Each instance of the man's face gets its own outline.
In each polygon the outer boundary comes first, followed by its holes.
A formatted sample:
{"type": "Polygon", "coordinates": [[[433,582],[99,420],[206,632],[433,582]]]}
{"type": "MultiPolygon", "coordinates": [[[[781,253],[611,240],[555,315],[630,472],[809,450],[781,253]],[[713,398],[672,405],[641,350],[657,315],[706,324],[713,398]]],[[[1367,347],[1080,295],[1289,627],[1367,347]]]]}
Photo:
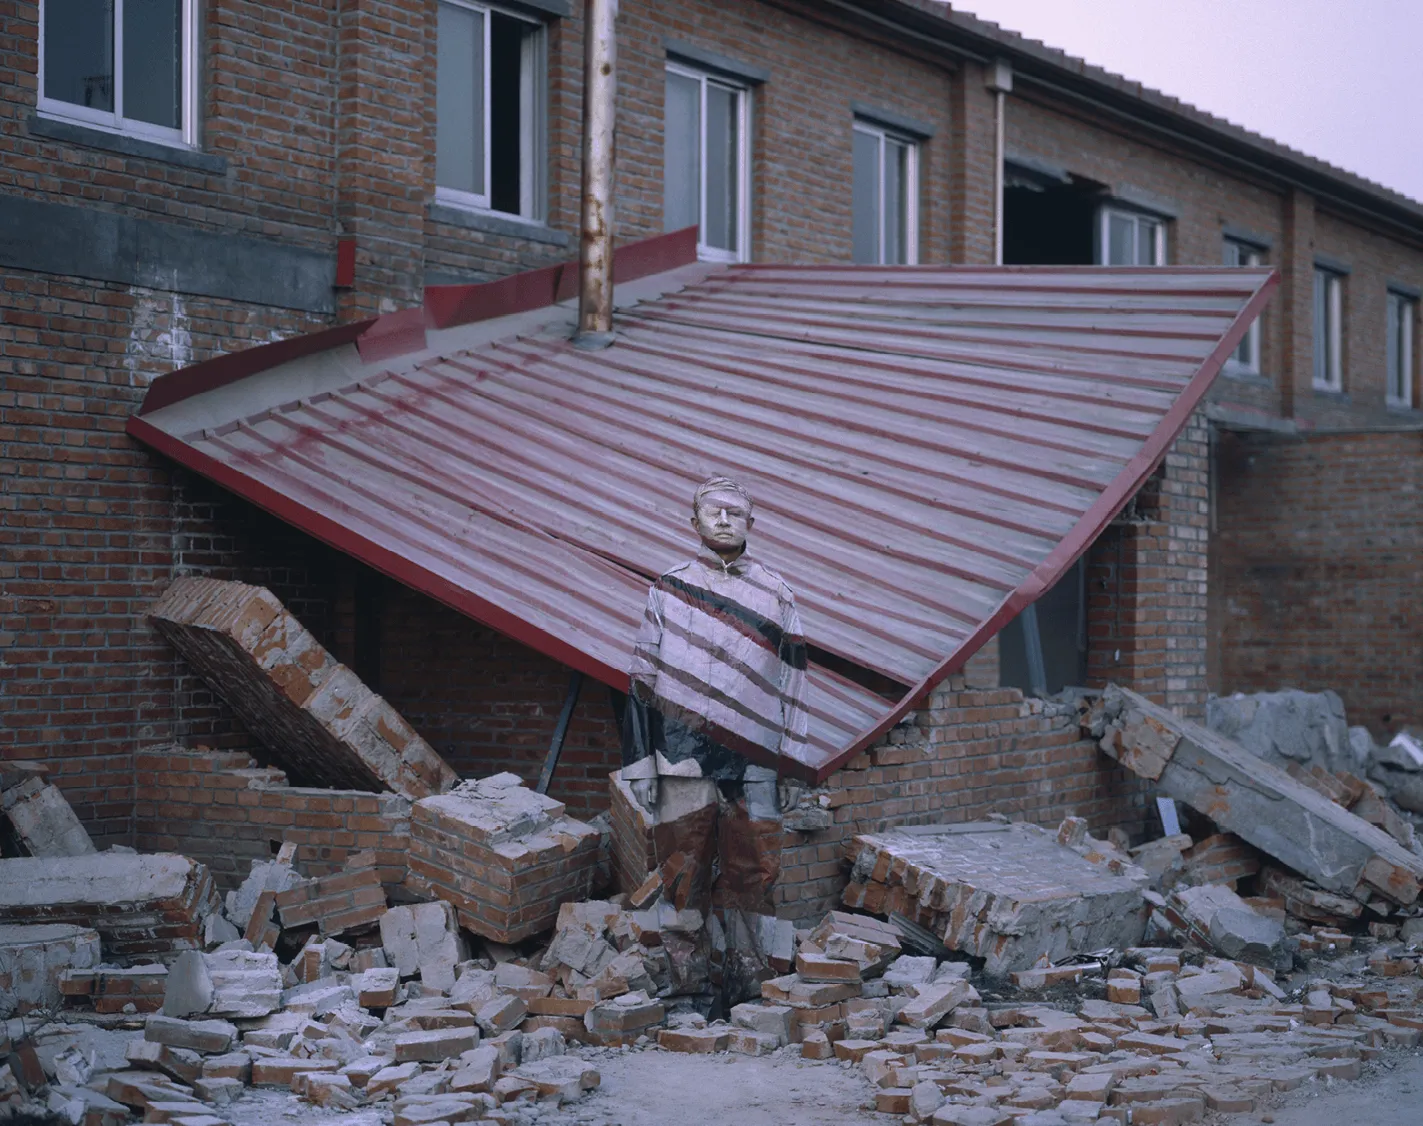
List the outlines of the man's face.
{"type": "Polygon", "coordinates": [[[735,553],[744,548],[748,533],[754,522],[743,496],[731,490],[714,490],[702,495],[691,521],[703,543],[717,553],[735,553]]]}

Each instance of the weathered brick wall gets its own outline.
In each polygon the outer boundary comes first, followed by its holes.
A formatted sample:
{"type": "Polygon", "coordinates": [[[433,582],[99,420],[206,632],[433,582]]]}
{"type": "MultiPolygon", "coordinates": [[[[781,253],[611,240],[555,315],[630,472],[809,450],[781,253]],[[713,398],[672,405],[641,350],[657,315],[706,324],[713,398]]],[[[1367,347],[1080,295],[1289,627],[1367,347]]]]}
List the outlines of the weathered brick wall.
{"type": "Polygon", "coordinates": [[[1089,685],[1100,687],[1112,681],[1130,687],[1186,716],[1203,718],[1207,687],[1207,571],[1210,528],[1209,445],[1208,427],[1198,412],[1168,452],[1159,471],[1145,484],[1132,505],[1088,550],[1086,581],[1089,685]]]}
{"type": "Polygon", "coordinates": [[[837,903],[846,877],[845,844],[856,835],[893,826],[979,820],[993,812],[1053,827],[1066,816],[1083,816],[1096,836],[1117,825],[1139,840],[1146,831],[1146,789],[1139,781],[1100,754],[1094,742],[1082,739],[1075,708],[1026,699],[1018,689],[977,690],[964,688],[961,678],[951,678],[910,721],[893,730],[885,742],[858,756],[823,783],[835,821],[829,829],[807,834],[787,831],[778,896],[778,911],[790,918],[812,918],[837,903]]]}
{"type": "Polygon", "coordinates": [[[1304,438],[1222,432],[1217,437],[1219,529],[1214,538],[1211,581],[1219,596],[1212,599],[1211,639],[1221,659],[1214,689],[1222,693],[1282,689],[1335,690],[1342,696],[1350,723],[1367,725],[1377,739],[1423,720],[1418,681],[1423,661],[1423,518],[1417,499],[1423,492],[1423,435],[1416,432],[1315,435],[1304,438]]]}
{"type": "Polygon", "coordinates": [[[245,879],[253,860],[269,860],[284,841],[297,843],[296,868],[309,877],[340,871],[351,852],[374,848],[382,882],[393,885],[403,881],[410,820],[410,802],[398,795],[287,786],[283,772],[261,765],[243,753],[185,749],[171,745],[142,748],[134,755],[136,792],[134,808],[135,846],[141,851],[177,852],[207,865],[220,889],[229,890],[245,879]]]}

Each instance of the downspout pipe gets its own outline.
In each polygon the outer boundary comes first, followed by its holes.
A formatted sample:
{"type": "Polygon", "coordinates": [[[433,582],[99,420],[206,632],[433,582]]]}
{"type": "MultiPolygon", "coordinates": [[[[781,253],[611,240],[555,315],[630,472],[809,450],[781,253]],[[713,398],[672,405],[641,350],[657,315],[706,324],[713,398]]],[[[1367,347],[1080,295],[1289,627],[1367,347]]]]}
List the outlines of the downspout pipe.
{"type": "Polygon", "coordinates": [[[591,349],[607,347],[613,340],[613,289],[616,67],[617,46],[615,25],[619,0],[585,0],[585,56],[578,328],[575,345],[591,349]]]}
{"type": "Polygon", "coordinates": [[[989,66],[986,85],[995,96],[994,225],[994,265],[1003,265],[1004,235],[1004,198],[1006,153],[1005,140],[1006,95],[1012,91],[1012,66],[1007,60],[997,59],[989,66]]]}

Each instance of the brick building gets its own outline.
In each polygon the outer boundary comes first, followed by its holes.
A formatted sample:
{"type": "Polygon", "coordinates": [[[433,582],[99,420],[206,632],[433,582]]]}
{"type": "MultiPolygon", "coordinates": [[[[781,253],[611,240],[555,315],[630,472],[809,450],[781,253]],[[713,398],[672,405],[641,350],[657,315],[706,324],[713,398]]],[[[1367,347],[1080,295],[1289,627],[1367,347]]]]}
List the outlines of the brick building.
{"type": "MultiPolygon", "coordinates": [[[[706,258],[779,262],[993,263],[999,235],[1005,263],[1271,264],[1282,287],[1148,487],[1036,609],[1044,665],[1033,671],[1027,631],[1014,623],[969,674],[921,711],[923,761],[876,752],[832,783],[838,829],[801,842],[808,880],[830,879],[849,826],[1007,808],[1046,821],[1068,810],[1140,826],[1139,791],[1078,741],[1071,717],[1049,715],[1010,687],[1124,681],[1189,714],[1201,711],[1207,691],[1335,687],[1376,735],[1423,717],[1412,683],[1420,663],[1418,534],[1419,294],[1423,286],[1423,205],[929,0],[740,0],[668,5],[623,0],[619,21],[618,234],[624,242],[698,222],[706,258]]],[[[428,285],[488,279],[571,257],[576,244],[581,114],[581,14],[570,0],[374,0],[350,5],[173,0],[163,21],[113,5],[114,28],[83,31],[60,0],[27,0],[0,17],[4,85],[0,206],[0,437],[4,526],[0,573],[0,746],[6,756],[45,758],[99,841],[154,841],[160,817],[135,765],[139,748],[173,738],[235,754],[252,749],[243,730],[147,627],[143,611],[176,573],[222,574],[268,585],[343,659],[379,688],[458,770],[535,772],[564,698],[568,672],[555,662],[380,576],[133,442],[122,430],[153,377],[197,361],[411,305],[428,285]]],[[[588,691],[576,709],[554,790],[585,813],[602,806],[616,753],[610,704],[588,691]]]]}

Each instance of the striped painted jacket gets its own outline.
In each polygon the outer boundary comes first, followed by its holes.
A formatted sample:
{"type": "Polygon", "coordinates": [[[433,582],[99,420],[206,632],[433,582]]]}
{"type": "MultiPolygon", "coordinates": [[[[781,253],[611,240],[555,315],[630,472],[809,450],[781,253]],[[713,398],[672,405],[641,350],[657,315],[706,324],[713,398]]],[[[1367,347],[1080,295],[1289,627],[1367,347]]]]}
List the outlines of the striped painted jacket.
{"type": "Polygon", "coordinates": [[[728,565],[706,547],[692,560],[665,573],[651,588],[630,671],[633,685],[623,731],[624,778],[648,777],[655,773],[729,780],[743,779],[748,760],[774,767],[778,754],[801,758],[808,725],[805,697],[806,648],[791,588],[776,574],[744,553],[728,565]]]}

